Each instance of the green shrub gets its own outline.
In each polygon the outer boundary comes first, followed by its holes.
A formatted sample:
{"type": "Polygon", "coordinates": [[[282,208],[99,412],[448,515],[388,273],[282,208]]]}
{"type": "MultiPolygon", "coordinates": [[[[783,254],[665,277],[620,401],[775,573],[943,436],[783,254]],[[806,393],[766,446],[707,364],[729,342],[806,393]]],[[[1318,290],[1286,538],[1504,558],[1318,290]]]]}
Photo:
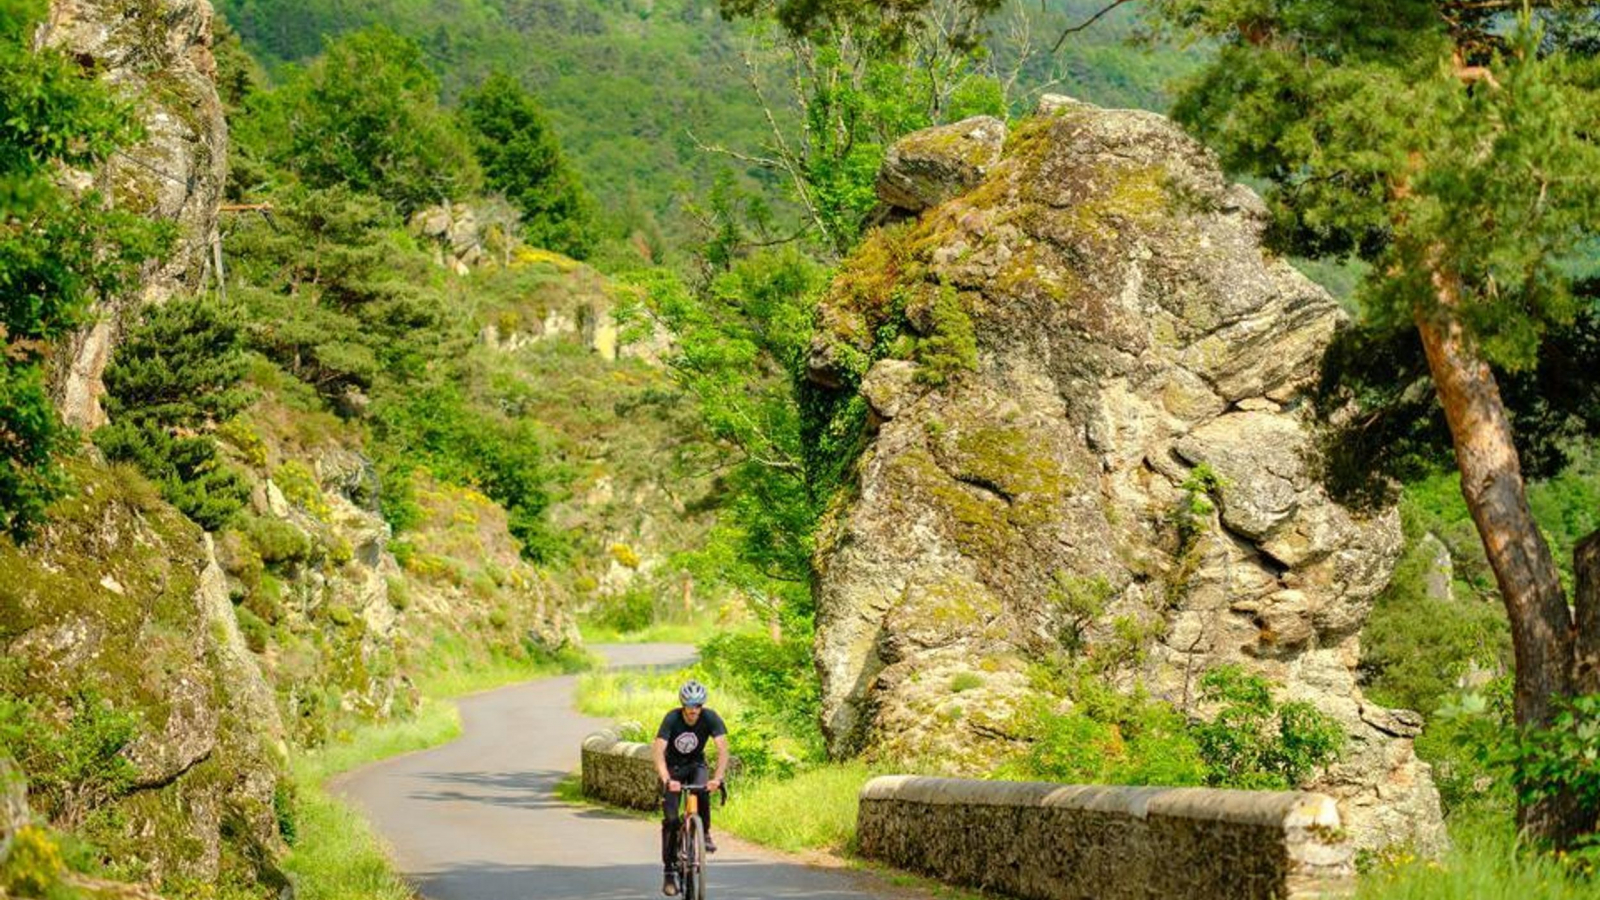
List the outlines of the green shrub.
{"type": "Polygon", "coordinates": [[[259,654],[264,652],[270,637],[270,626],[247,606],[239,606],[235,611],[240,632],[247,646],[251,651],[259,654]]]}
{"type": "Polygon", "coordinates": [[[1083,631],[1104,612],[1115,591],[1109,581],[1102,576],[1087,578],[1063,570],[1055,573],[1054,583],[1047,596],[1061,623],[1057,636],[1064,649],[1075,653],[1083,648],[1083,631]]]}
{"type": "Polygon", "coordinates": [[[1150,698],[1140,690],[1124,695],[1084,669],[1070,688],[1074,706],[1067,712],[1056,711],[1048,697],[1038,697],[1019,721],[1031,745],[1021,759],[1001,768],[1000,776],[1082,783],[1173,785],[1198,785],[1205,781],[1206,771],[1198,745],[1184,716],[1170,704],[1150,698]]]}
{"type": "Polygon", "coordinates": [[[648,589],[636,587],[622,592],[603,596],[596,600],[588,616],[597,625],[624,633],[638,631],[648,627],[655,619],[655,605],[653,592],[648,589]]]}
{"type": "Polygon", "coordinates": [[[312,539],[296,526],[276,518],[251,516],[241,522],[241,531],[248,537],[263,561],[268,565],[281,566],[306,561],[312,556],[312,539]]]}
{"type": "Polygon", "coordinates": [[[138,771],[122,752],[138,735],[141,719],[136,713],[116,708],[94,688],[82,687],[65,699],[71,715],[63,724],[38,706],[39,701],[0,694],[0,752],[11,755],[29,776],[31,801],[48,819],[70,828],[82,824],[96,809],[128,792],[136,781],[138,771]]]}
{"type": "Polygon", "coordinates": [[[1230,664],[1211,669],[1201,678],[1201,699],[1222,704],[1214,719],[1194,726],[1194,734],[1207,767],[1207,784],[1254,789],[1291,789],[1337,757],[1345,735],[1336,723],[1306,702],[1276,703],[1266,679],[1246,674],[1239,666],[1230,664]]]}
{"type": "Polygon", "coordinates": [[[110,460],[133,463],[159,487],[164,498],[208,530],[219,530],[249,502],[249,486],[243,475],[223,461],[215,438],[204,433],[237,414],[249,400],[241,385],[247,366],[240,329],[241,311],[206,297],[180,297],[148,309],[126,337],[105,373],[105,408],[111,423],[95,432],[94,440],[110,460]]]}
{"type": "Polygon", "coordinates": [[[747,700],[750,721],[759,719],[770,723],[773,735],[787,735],[799,742],[799,754],[808,759],[821,757],[820,711],[820,685],[808,636],[788,636],[776,641],[766,634],[724,633],[700,644],[701,668],[711,677],[735,690],[747,700]]]}

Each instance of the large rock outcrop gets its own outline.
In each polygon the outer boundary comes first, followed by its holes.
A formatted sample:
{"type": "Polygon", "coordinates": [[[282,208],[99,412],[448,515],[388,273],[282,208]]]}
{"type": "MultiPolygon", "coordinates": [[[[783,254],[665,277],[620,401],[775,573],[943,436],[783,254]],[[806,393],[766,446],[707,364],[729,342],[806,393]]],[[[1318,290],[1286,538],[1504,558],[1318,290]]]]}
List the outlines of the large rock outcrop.
{"type": "Polygon", "coordinates": [[[177,291],[201,285],[218,253],[217,218],[226,176],[227,127],[215,85],[215,62],[211,51],[213,10],[206,0],[52,0],[48,21],[38,33],[38,42],[93,63],[134,107],[145,130],[144,140],[113,157],[100,172],[68,172],[69,180],[83,190],[92,186],[121,208],[176,225],[176,246],[162,264],[149,266],[128,296],[107,299],[97,305],[90,324],[59,351],[51,385],[56,406],[67,423],[90,430],[104,423],[102,376],[116,343],[123,315],[143,303],[163,301],[177,291]]]}
{"type": "Polygon", "coordinates": [[[1442,840],[1437,792],[1410,745],[1419,720],[1366,702],[1356,684],[1359,633],[1371,603],[1391,574],[1402,536],[1393,510],[1367,517],[1332,502],[1317,479],[1318,450],[1300,398],[1343,314],[1327,293],[1260,246],[1265,210],[1253,192],[1225,180],[1212,156],[1163,117],[1050,98],[1007,139],[999,122],[963,122],[935,141],[914,135],[888,165],[919,156],[911,176],[887,172],[879,184],[918,186],[879,194],[891,204],[913,195],[932,206],[912,222],[877,231],[845,266],[826,299],[808,362],[812,382],[843,397],[854,388],[868,405],[869,434],[854,492],[831,513],[818,539],[819,651],[826,729],[833,751],[942,759],[957,771],[978,771],[1018,739],[1014,718],[1031,693],[1027,662],[1069,650],[1123,687],[1136,683],[1200,716],[1197,680],[1218,663],[1239,663],[1337,718],[1350,736],[1342,760],[1313,786],[1339,799],[1344,820],[1365,847],[1408,838],[1427,848],[1442,840]],[[961,182],[948,191],[927,184],[941,170],[961,182]]]}
{"type": "Polygon", "coordinates": [[[100,745],[75,744],[83,722],[109,716],[132,724],[131,740],[115,752],[129,764],[125,783],[71,787],[46,812],[53,820],[83,827],[103,850],[152,883],[175,878],[209,883],[223,877],[286,885],[271,863],[282,849],[273,799],[287,753],[283,726],[262,675],[248,656],[209,536],[163,501],[141,479],[119,470],[75,463],[76,496],[53,507],[51,522],[25,551],[0,540],[0,655],[9,663],[0,674],[0,696],[25,699],[36,729],[60,730],[77,753],[101,752],[100,745]]]}

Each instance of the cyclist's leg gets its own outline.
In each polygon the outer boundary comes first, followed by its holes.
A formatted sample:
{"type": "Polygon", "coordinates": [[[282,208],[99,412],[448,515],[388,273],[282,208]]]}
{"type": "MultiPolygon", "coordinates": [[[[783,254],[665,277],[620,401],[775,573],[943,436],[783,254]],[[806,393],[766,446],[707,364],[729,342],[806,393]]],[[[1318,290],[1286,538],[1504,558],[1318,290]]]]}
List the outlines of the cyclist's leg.
{"type": "MultiPolygon", "coordinates": [[[[699,799],[699,814],[702,821],[703,831],[709,843],[711,832],[711,805],[710,792],[706,790],[698,791],[699,799]]],[[[704,784],[709,780],[710,771],[705,765],[700,765],[694,775],[695,783],[704,784]]]]}
{"type": "Polygon", "coordinates": [[[662,794],[662,859],[665,872],[673,872],[676,867],[676,843],[680,822],[681,792],[671,792],[663,785],[662,794]]]}

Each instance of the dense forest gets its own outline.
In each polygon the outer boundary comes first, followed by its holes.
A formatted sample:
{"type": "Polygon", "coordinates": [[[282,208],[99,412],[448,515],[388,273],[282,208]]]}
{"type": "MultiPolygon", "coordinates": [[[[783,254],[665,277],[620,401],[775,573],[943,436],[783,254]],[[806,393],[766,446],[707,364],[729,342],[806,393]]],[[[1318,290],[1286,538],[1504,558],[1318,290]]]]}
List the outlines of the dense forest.
{"type": "MultiPolygon", "coordinates": [[[[841,810],[875,771],[973,772],[969,762],[896,747],[843,753],[825,725],[821,585],[885,417],[869,395],[870,372],[901,371],[915,390],[956,395],[997,352],[969,287],[930,275],[957,224],[885,211],[878,174],[902,137],[983,115],[1005,123],[1007,155],[1038,147],[1043,95],[1168,114],[1260,195],[1262,241],[1334,294],[1343,312],[1314,386],[1272,407],[1316,423],[1319,489],[1358,516],[1397,521],[1392,575],[1372,603],[1352,666],[1373,703],[1411,713],[1453,848],[1395,845],[1362,854],[1363,897],[1583,897],[1600,872],[1600,288],[1593,259],[1600,228],[1600,15],[1594,4],[939,0],[886,5],[847,0],[461,0],[452,3],[220,0],[211,49],[227,140],[214,261],[163,304],[108,307],[182,247],[181,229],[56,173],[110,167],[148,137],[135,103],[63,51],[33,45],[44,2],[0,0],[0,290],[0,455],[0,645],[10,646],[94,592],[99,576],[59,589],[61,607],[42,611],[33,582],[100,553],[71,539],[125,506],[177,547],[204,541],[282,725],[282,759],[224,736],[218,746],[268,773],[260,809],[235,810],[206,877],[133,839],[151,776],[129,760],[139,732],[167,703],[105,683],[54,683],[21,655],[0,667],[0,789],[20,770],[38,818],[0,866],[2,892],[25,897],[76,897],[102,881],[146,882],[170,897],[265,897],[287,871],[307,897],[379,896],[327,887],[350,874],[312,846],[341,826],[319,783],[352,733],[423,720],[441,693],[543,668],[582,666],[574,639],[688,638],[701,646],[695,674],[719,686],[753,798],[728,827],[792,849],[849,848],[841,810]],[[109,319],[120,335],[103,378],[105,422],[68,427],[57,410],[58,351],[79,329],[109,319]],[[830,328],[859,340],[841,360],[817,361],[830,328]],[[363,607],[361,580],[382,594],[380,623],[363,607]]],[[[947,679],[951,698],[1012,674],[1025,687],[982,778],[1282,789],[1316,783],[1352,752],[1337,720],[1261,671],[1227,663],[1197,674],[1176,703],[1140,674],[1167,628],[1121,611],[1126,586],[1061,570],[1043,587],[1050,649],[947,679]]],[[[1208,541],[1225,532],[1232,484],[1205,461],[1183,460],[1158,550],[1176,560],[1160,613],[1181,608],[1208,541]]],[[[977,469],[952,502],[959,518],[987,491],[1022,517],[1033,456],[983,445],[938,418],[925,425],[930,446],[977,469]]],[[[638,691],[668,691],[672,675],[586,675],[587,713],[644,721],[638,691]]],[[[1218,204],[1163,185],[1118,184],[1117,228],[1144,221],[1138,202],[1209,216],[1218,204]]]]}

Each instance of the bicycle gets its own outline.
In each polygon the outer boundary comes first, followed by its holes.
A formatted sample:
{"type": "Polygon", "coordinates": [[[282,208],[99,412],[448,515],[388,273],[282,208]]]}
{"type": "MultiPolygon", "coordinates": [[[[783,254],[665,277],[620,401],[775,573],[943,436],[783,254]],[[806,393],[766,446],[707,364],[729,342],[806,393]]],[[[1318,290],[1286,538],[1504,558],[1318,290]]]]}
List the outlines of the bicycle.
{"type": "MultiPolygon", "coordinates": [[[[686,811],[680,809],[680,821],[677,845],[677,867],[675,874],[679,897],[683,900],[704,900],[706,859],[704,824],[699,814],[699,792],[707,788],[706,780],[702,779],[695,784],[682,784],[680,804],[686,805],[686,811]]],[[[727,803],[727,787],[725,783],[718,789],[723,805],[727,803]]]]}

